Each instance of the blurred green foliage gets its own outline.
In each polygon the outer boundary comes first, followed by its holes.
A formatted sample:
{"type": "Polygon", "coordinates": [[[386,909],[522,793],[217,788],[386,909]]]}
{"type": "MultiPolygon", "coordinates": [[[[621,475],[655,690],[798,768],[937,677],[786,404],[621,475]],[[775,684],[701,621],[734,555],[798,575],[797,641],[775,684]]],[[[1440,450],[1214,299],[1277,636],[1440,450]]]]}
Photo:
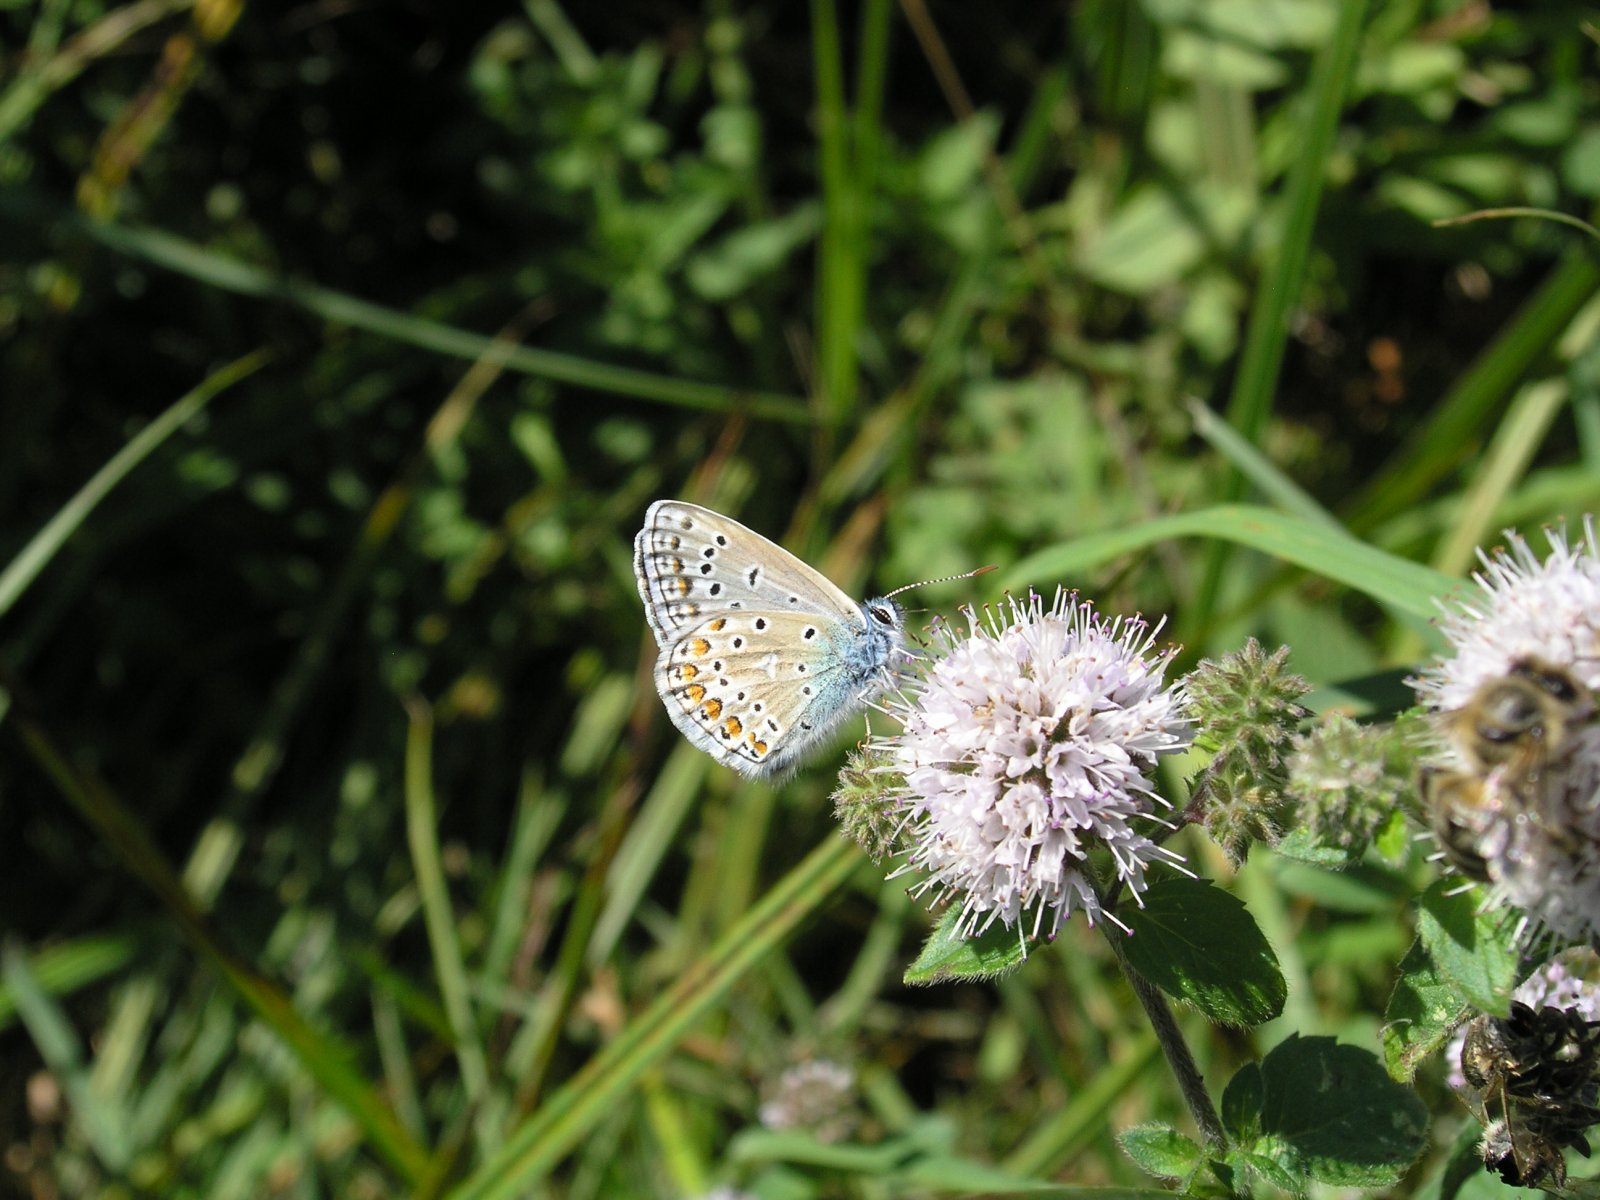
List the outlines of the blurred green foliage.
{"type": "MultiPolygon", "coordinates": [[[[824,768],[779,789],[741,784],[672,737],[647,677],[652,654],[630,571],[631,538],[649,500],[671,494],[714,505],[794,547],[850,589],[1000,564],[1239,496],[1233,472],[1274,471],[1376,545],[1459,574],[1472,544],[1600,506],[1600,266],[1581,232],[1534,218],[1432,226],[1487,207],[1539,206],[1589,220],[1600,194],[1600,84],[1592,7],[1422,0],[1371,6],[1347,73],[1319,69],[1338,41],[1339,0],[1094,0],[1056,5],[677,3],[244,7],[218,0],[10,0],[0,24],[0,564],[70,516],[0,618],[0,853],[6,950],[0,988],[0,1147],[9,1184],[31,1195],[525,1195],[682,1197],[737,1182],[768,1198],[996,1189],[1011,1175],[1137,1185],[1115,1130],[1180,1109],[1101,947],[1077,928],[998,987],[899,985],[933,917],[831,843],[824,768]],[[855,1064],[866,1113],[857,1157],[753,1135],[762,1087],[790,1062],[819,1053],[855,1064]],[[122,463],[92,512],[69,502],[136,434],[217,373],[261,353],[139,459],[122,463]],[[1189,402],[1227,411],[1244,390],[1269,418],[1245,457],[1198,435],[1189,402]],[[1287,329],[1261,334],[1282,368],[1239,379],[1253,312],[1276,302],[1287,329]],[[1325,110],[1329,151],[1289,186],[1325,110]]],[[[1109,558],[1070,580],[1108,610],[1166,613],[1190,661],[1257,636],[1321,689],[1414,664],[1424,644],[1380,606],[1263,554],[1189,539],[1109,558]]],[[[1358,906],[1259,855],[1235,882],[1283,956],[1292,1023],[1245,1037],[1190,1029],[1213,1086],[1290,1029],[1377,1045],[1376,1029],[1426,867],[1368,864],[1358,906]]],[[[1459,1121],[1425,1072],[1439,1148],[1403,1185],[1424,1190],[1459,1121]]],[[[982,579],[928,590],[931,610],[988,597],[982,579]]],[[[1228,872],[1198,837],[1182,847],[1208,875],[1228,872]]]]}

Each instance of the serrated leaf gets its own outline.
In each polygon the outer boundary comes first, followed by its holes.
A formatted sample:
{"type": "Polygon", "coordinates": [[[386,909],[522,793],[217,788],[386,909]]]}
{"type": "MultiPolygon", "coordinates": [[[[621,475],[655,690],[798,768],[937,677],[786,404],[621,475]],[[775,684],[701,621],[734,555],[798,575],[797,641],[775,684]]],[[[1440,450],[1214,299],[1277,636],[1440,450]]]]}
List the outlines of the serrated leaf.
{"type": "Polygon", "coordinates": [[[1176,999],[1193,1003],[1217,1023],[1244,1026],[1259,1024],[1280,1014],[1288,990],[1271,947],[1241,901],[1207,881],[1176,878],[1154,882],[1143,897],[1143,907],[1124,914],[1134,934],[1124,943],[1128,960],[1141,975],[1176,999]]]}
{"type": "Polygon", "coordinates": [[[1264,1096],[1264,1085],[1259,1063],[1250,1062],[1241,1067],[1234,1075],[1224,1090],[1221,1103],[1221,1116],[1226,1130],[1236,1141],[1246,1141],[1259,1135],[1261,1108],[1264,1096]]]}
{"type": "Polygon", "coordinates": [[[1439,880],[1430,886],[1421,899],[1417,933],[1439,970],[1451,979],[1467,1001],[1477,1008],[1503,1017],[1509,1010],[1509,996],[1516,983],[1519,957],[1515,935],[1520,915],[1505,909],[1486,910],[1479,889],[1459,892],[1455,881],[1439,880]]]}
{"type": "Polygon", "coordinates": [[[1304,1195],[1307,1189],[1305,1177],[1272,1155],[1238,1150],[1229,1153],[1228,1160],[1237,1167],[1261,1177],[1279,1189],[1298,1195],[1304,1195]]]}
{"type": "Polygon", "coordinates": [[[1019,934],[997,921],[982,933],[969,937],[959,937],[956,932],[961,916],[960,907],[952,907],[943,914],[916,959],[906,970],[903,982],[913,985],[925,985],[958,980],[993,980],[1017,968],[1025,960],[1025,950],[1019,934]]]}
{"type": "Polygon", "coordinates": [[[1336,1186],[1382,1187],[1395,1183],[1426,1146],[1427,1109],[1413,1091],[1389,1078],[1375,1055],[1357,1047],[1338,1044],[1332,1037],[1301,1037],[1292,1033],[1261,1061],[1264,1090],[1261,1124],[1264,1144],[1280,1140],[1293,1150],[1309,1177],[1336,1186]]]}
{"type": "Polygon", "coordinates": [[[1469,1009],[1468,1003],[1453,981],[1439,970],[1425,946],[1418,939],[1400,962],[1400,973],[1386,1010],[1382,1038],[1386,1066],[1392,1078],[1405,1083],[1412,1079],[1420,1062],[1444,1045],[1469,1009]]]}
{"type": "Polygon", "coordinates": [[[1186,1177],[1199,1165],[1202,1155],[1201,1147],[1191,1139],[1165,1124],[1152,1123],[1133,1127],[1117,1134],[1117,1141],[1137,1166],[1149,1174],[1162,1178],[1179,1179],[1186,1177]]]}

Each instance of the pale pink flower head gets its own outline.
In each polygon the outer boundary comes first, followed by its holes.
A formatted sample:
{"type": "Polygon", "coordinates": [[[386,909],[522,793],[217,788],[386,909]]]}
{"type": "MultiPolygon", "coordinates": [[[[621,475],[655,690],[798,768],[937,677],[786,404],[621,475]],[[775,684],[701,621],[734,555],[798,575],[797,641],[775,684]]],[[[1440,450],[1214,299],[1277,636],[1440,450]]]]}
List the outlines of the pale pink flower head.
{"type": "Polygon", "coordinates": [[[1072,911],[1083,910],[1091,923],[1105,914],[1089,855],[1103,847],[1109,870],[1136,900],[1146,890],[1146,868],[1153,862],[1182,863],[1143,832],[1161,804],[1151,780],[1158,756],[1185,748],[1191,739],[1182,690],[1163,681],[1173,650],[1156,651],[1154,629],[1138,618],[1106,620],[1074,594],[1060,592],[1048,609],[1036,593],[979,617],[967,609],[968,633],[940,630],[947,649],[885,706],[903,732],[880,740],[888,770],[905,778],[894,800],[901,821],[898,841],[908,849],[905,870],[927,874],[914,893],[931,890],[959,906],[961,934],[981,932],[998,919],[1022,938],[1052,936],[1072,911]]]}

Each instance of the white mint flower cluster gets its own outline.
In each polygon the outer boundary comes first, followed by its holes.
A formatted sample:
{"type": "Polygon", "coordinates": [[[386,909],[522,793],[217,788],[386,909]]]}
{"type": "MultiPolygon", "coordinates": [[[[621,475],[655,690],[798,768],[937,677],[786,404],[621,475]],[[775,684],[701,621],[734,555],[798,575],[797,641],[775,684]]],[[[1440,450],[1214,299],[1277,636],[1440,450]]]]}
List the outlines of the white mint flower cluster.
{"type": "Polygon", "coordinates": [[[1600,727],[1593,695],[1600,689],[1600,550],[1593,518],[1585,519],[1583,540],[1571,545],[1563,532],[1548,532],[1551,553],[1541,561],[1521,537],[1508,533],[1509,549],[1482,557],[1484,569],[1475,577],[1481,594],[1449,611],[1440,624],[1454,652],[1413,681],[1421,702],[1437,715],[1445,744],[1440,763],[1423,774],[1423,796],[1442,848],[1464,874],[1490,883],[1497,902],[1510,904],[1559,937],[1580,941],[1600,936],[1600,727]]]}
{"type": "Polygon", "coordinates": [[[1060,593],[1048,609],[1037,595],[1010,601],[1007,624],[991,609],[983,623],[968,609],[969,633],[942,630],[948,650],[885,707],[904,730],[877,743],[888,752],[887,769],[905,778],[893,806],[900,815],[899,841],[910,848],[905,868],[928,874],[913,893],[931,890],[960,907],[959,935],[981,932],[997,919],[1016,928],[1026,950],[1027,937],[1052,936],[1073,911],[1082,909],[1092,923],[1105,914],[1090,854],[1103,847],[1109,871],[1138,900],[1150,862],[1182,863],[1136,827],[1161,805],[1150,780],[1158,756],[1187,747],[1191,736],[1181,689],[1163,683],[1172,652],[1155,651],[1155,630],[1139,619],[1107,621],[1072,594],[1060,593]]]}

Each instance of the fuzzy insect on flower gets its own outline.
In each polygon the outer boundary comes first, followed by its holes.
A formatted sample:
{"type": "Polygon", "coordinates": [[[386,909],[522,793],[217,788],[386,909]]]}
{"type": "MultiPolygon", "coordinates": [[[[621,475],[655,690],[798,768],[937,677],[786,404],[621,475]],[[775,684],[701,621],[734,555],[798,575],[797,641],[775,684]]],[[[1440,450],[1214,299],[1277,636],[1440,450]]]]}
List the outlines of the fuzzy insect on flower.
{"type": "Polygon", "coordinates": [[[1150,780],[1158,756],[1185,748],[1191,737],[1182,688],[1163,681],[1174,650],[1155,650],[1156,627],[1136,618],[1107,620],[1072,593],[1060,592],[1048,608],[1036,593],[980,618],[967,609],[968,633],[940,629],[945,651],[883,706],[902,731],[873,742],[886,777],[898,780],[886,803],[893,818],[894,844],[908,853],[902,870],[926,873],[912,894],[931,891],[959,906],[961,937],[984,931],[996,920],[1016,929],[1025,951],[1029,938],[1051,937],[1074,910],[1083,910],[1090,921],[1117,918],[1105,909],[1092,853],[1103,848],[1110,872],[1137,900],[1146,887],[1146,869],[1153,862],[1183,863],[1139,828],[1163,803],[1150,780]]]}
{"type": "Polygon", "coordinates": [[[1600,729],[1594,698],[1600,686],[1600,542],[1593,517],[1584,519],[1584,537],[1573,545],[1562,531],[1549,531],[1550,554],[1541,560],[1518,534],[1507,533],[1509,548],[1482,557],[1483,570],[1475,576],[1481,594],[1447,611],[1440,625],[1454,652],[1411,681],[1423,705],[1435,714],[1444,745],[1438,761],[1423,771],[1422,790],[1430,821],[1443,851],[1464,875],[1489,882],[1498,900],[1524,911],[1533,922],[1564,938],[1582,941],[1600,936],[1600,729]]]}

